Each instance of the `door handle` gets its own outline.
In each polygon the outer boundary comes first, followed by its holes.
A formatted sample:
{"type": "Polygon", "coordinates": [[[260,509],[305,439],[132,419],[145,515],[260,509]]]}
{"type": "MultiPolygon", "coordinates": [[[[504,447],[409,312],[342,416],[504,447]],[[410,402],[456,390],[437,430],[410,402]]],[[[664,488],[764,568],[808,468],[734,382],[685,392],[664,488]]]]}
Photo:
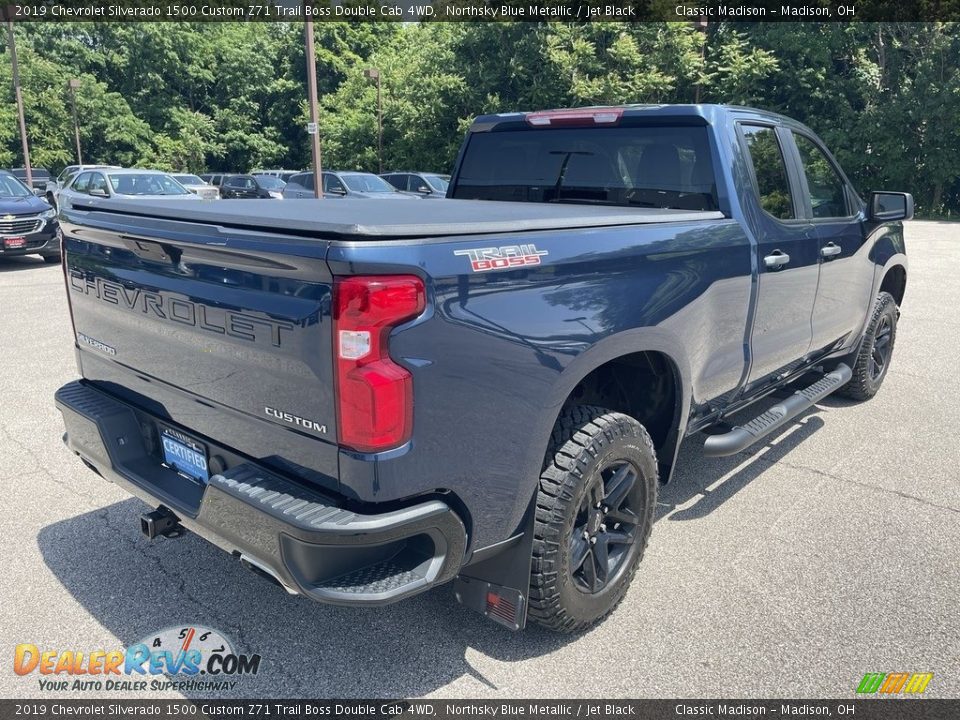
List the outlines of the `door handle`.
{"type": "Polygon", "coordinates": [[[825,246],[821,248],[821,256],[825,258],[829,258],[834,257],[842,253],[842,247],[832,242],[830,242],[825,246]]]}
{"type": "Polygon", "coordinates": [[[772,269],[778,269],[788,264],[790,260],[790,256],[777,249],[772,252],[771,254],[764,257],[764,263],[767,268],[772,269]]]}

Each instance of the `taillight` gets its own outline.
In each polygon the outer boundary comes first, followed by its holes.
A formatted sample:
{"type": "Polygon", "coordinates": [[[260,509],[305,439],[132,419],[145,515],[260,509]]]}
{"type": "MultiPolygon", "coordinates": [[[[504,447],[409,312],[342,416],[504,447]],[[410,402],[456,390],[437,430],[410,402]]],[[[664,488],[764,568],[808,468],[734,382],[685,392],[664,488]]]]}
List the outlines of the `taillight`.
{"type": "Polygon", "coordinates": [[[388,344],[390,331],[396,326],[419,315],[425,308],[425,288],[422,279],[412,275],[356,276],[335,279],[333,300],[334,344],[336,354],[339,443],[362,452],[376,452],[401,445],[411,437],[413,423],[413,390],[411,373],[390,359],[388,344]]]}

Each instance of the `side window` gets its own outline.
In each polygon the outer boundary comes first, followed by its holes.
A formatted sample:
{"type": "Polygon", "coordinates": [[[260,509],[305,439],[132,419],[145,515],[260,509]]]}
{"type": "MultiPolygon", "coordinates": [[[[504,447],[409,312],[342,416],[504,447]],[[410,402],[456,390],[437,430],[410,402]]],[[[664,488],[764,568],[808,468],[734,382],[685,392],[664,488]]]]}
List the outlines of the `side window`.
{"type": "Polygon", "coordinates": [[[774,128],[744,125],[742,131],[748,148],[756,179],[758,194],[761,206],[766,212],[778,219],[794,219],[795,215],[785,161],[774,128]]]}
{"type": "Polygon", "coordinates": [[[847,217],[852,214],[848,205],[844,182],[822,150],[808,137],[795,133],[794,136],[807,181],[811,202],[813,218],[847,217]]]}
{"type": "Polygon", "coordinates": [[[109,193],[105,176],[101,173],[94,173],[91,178],[87,191],[100,190],[109,193]]]}
{"type": "Polygon", "coordinates": [[[291,181],[308,190],[314,190],[314,175],[312,172],[295,176],[291,181]]]}
{"type": "Polygon", "coordinates": [[[323,192],[345,192],[345,189],[339,179],[331,175],[324,175],[323,180],[323,192]]]}
{"type": "Polygon", "coordinates": [[[73,184],[72,189],[76,192],[84,193],[88,192],[91,177],[92,173],[82,173],[73,184]]]}

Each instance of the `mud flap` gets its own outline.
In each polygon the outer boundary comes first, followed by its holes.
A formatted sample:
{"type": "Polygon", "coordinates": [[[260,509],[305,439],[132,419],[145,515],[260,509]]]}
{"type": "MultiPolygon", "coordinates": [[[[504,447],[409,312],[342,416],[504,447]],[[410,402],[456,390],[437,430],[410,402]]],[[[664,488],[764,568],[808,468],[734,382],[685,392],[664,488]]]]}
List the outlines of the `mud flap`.
{"type": "Polygon", "coordinates": [[[459,603],[514,631],[522,630],[526,624],[534,532],[536,494],[533,494],[518,533],[505,543],[505,548],[492,556],[469,565],[457,576],[454,586],[455,596],[459,603]]]}

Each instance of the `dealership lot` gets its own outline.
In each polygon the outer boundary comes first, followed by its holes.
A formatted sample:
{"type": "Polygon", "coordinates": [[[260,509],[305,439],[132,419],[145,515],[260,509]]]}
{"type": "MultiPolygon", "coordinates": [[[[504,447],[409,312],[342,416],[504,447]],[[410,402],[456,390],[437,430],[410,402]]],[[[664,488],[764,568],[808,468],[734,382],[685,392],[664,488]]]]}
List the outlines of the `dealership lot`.
{"type": "MultiPolygon", "coordinates": [[[[220,697],[571,697],[851,696],[864,672],[934,672],[927,696],[960,695],[960,479],[960,410],[960,322],[956,310],[960,273],[960,224],[913,222],[907,228],[910,273],[893,365],[878,398],[862,405],[831,397],[765,445],[725,460],[701,457],[699,437],[686,442],[674,482],[662,491],[660,513],[646,558],[624,603],[609,620],[580,637],[557,636],[534,628],[514,635],[456,605],[449,586],[384,609],[337,609],[287,595],[196,537],[149,542],[140,535],[138,516],[147,507],[85,469],[61,444],[62,424],[51,399],[56,388],[76,376],[61,270],[31,256],[0,261],[0,488],[5,496],[0,518],[0,605],[16,610],[0,615],[0,648],[7,671],[0,673],[0,697],[40,697],[37,673],[19,678],[9,668],[15,644],[32,642],[42,649],[84,651],[120,649],[164,628],[197,624],[219,629],[243,651],[263,656],[259,675],[238,679],[236,690],[220,697]]],[[[139,697],[129,692],[97,692],[94,696],[139,697]]],[[[138,695],[180,697],[171,691],[138,695]]]]}

